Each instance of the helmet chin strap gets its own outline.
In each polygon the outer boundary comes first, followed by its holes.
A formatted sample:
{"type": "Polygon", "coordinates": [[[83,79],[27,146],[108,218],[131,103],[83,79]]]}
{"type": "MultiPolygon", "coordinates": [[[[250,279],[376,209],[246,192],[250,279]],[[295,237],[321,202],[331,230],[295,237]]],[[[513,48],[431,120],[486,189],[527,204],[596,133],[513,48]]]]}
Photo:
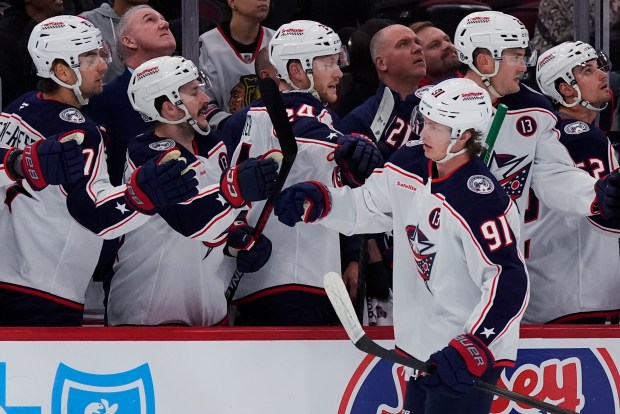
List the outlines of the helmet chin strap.
{"type": "Polygon", "coordinates": [[[306,72],[307,75],[310,82],[310,84],[309,88],[305,89],[300,88],[295,85],[290,79],[291,78],[287,79],[287,83],[295,90],[302,92],[306,92],[311,94],[313,96],[318,100],[320,101],[321,99],[318,93],[314,88],[314,84],[313,75],[311,72],[306,72]]]}
{"type": "Polygon", "coordinates": [[[566,103],[563,98],[561,104],[567,107],[573,107],[578,104],[590,110],[599,112],[605,109],[609,105],[606,102],[601,108],[593,106],[590,102],[581,98],[581,92],[579,86],[575,83],[574,85],[570,85],[577,91],[577,96],[574,102],[570,103],[566,103]]]}
{"type": "Polygon", "coordinates": [[[434,161],[438,164],[441,164],[446,162],[451,159],[466,152],[466,149],[464,148],[456,152],[452,153],[451,150],[458,140],[452,140],[452,141],[448,146],[446,150],[446,156],[440,160],[434,161]]]}
{"type": "Polygon", "coordinates": [[[82,78],[79,69],[73,69],[74,73],[76,74],[77,78],[76,82],[72,86],[62,81],[52,72],[50,76],[53,81],[59,85],[72,90],[81,106],[89,104],[89,98],[84,98],[80,89],[81,84],[82,82],[82,78]]]}
{"type": "Polygon", "coordinates": [[[496,98],[502,98],[504,95],[499,94],[493,86],[491,82],[491,78],[497,75],[499,68],[499,61],[495,60],[494,63],[494,69],[493,73],[489,74],[482,74],[473,64],[469,66],[476,74],[480,76],[481,80],[490,93],[496,98]]]}
{"type": "Polygon", "coordinates": [[[175,105],[182,110],[186,114],[181,119],[177,120],[169,120],[160,116],[158,120],[165,123],[176,125],[181,123],[186,122],[199,134],[205,136],[210,133],[210,127],[207,123],[207,129],[202,129],[198,124],[196,120],[190,116],[189,112],[183,103],[178,103],[180,104],[175,105]]]}

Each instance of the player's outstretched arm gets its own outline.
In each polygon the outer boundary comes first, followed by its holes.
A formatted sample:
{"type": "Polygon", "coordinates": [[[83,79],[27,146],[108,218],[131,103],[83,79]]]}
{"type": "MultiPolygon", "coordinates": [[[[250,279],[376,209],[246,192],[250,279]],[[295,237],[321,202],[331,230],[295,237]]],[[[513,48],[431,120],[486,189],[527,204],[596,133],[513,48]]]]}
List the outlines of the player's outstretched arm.
{"type": "Polygon", "coordinates": [[[362,185],[371,174],[375,168],[381,167],[383,164],[381,153],[377,147],[371,140],[364,136],[360,135],[343,135],[338,138],[335,154],[335,161],[342,171],[343,181],[350,186],[355,187],[362,185]]]}
{"type": "Polygon", "coordinates": [[[14,181],[22,179],[26,181],[34,191],[41,191],[49,185],[63,185],[73,183],[81,179],[84,175],[84,158],[83,151],[80,145],[83,141],[84,132],[77,130],[39,140],[32,144],[28,145],[22,150],[13,148],[7,151],[4,164],[8,176],[14,181]]]}
{"type": "Polygon", "coordinates": [[[276,181],[278,174],[278,163],[273,157],[262,157],[260,158],[250,158],[233,167],[230,167],[223,171],[220,181],[220,191],[228,203],[235,208],[240,208],[252,201],[266,200],[273,193],[276,187],[276,181]]]}
{"type": "Polygon", "coordinates": [[[290,186],[282,191],[276,198],[274,206],[274,213],[283,224],[292,227],[297,223],[301,221],[308,223],[314,222],[328,215],[331,209],[331,199],[329,191],[324,185],[316,181],[307,181],[290,186]]]}
{"type": "Polygon", "coordinates": [[[198,182],[195,177],[195,171],[187,167],[186,160],[180,157],[180,150],[171,149],[155,159],[152,159],[134,171],[127,182],[127,187],[125,193],[125,198],[129,206],[143,214],[152,215],[164,207],[188,200],[198,194],[198,182]]]}

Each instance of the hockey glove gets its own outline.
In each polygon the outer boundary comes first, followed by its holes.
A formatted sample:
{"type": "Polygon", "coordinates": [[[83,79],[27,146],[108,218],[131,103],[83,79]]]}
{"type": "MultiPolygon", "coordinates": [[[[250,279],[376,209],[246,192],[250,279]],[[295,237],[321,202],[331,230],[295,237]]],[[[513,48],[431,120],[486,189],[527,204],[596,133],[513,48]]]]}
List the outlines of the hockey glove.
{"type": "Polygon", "coordinates": [[[595,185],[595,190],[598,204],[601,215],[606,219],[620,217],[620,172],[615,171],[598,180],[595,185]]]}
{"type": "Polygon", "coordinates": [[[417,379],[423,387],[435,388],[453,396],[462,396],[468,393],[472,388],[475,380],[479,379],[486,370],[493,367],[494,359],[490,351],[480,339],[470,334],[461,334],[450,341],[446,347],[430,356],[429,363],[436,366],[436,372],[431,375],[426,375],[417,379]]]}
{"type": "Polygon", "coordinates": [[[152,159],[136,169],[131,175],[126,185],[125,198],[128,204],[137,211],[149,215],[153,215],[163,207],[187,200],[198,194],[196,174],[191,168],[186,168],[185,158],[180,158],[180,151],[176,149],[170,149],[156,159],[152,159]]]}
{"type": "Polygon", "coordinates": [[[264,200],[270,196],[275,189],[275,183],[278,173],[278,164],[273,158],[263,158],[261,159],[251,158],[242,162],[237,166],[228,168],[222,173],[220,181],[220,191],[229,204],[234,208],[239,208],[252,201],[264,200]]]}
{"type": "Polygon", "coordinates": [[[19,164],[19,168],[16,172],[17,177],[22,176],[35,191],[40,191],[49,185],[62,185],[75,182],[84,176],[84,158],[82,149],[80,145],[83,141],[84,134],[80,131],[72,131],[67,133],[40,140],[27,146],[23,150],[19,164]]]}
{"type": "Polygon", "coordinates": [[[380,151],[372,141],[366,137],[361,135],[356,136],[344,135],[337,140],[337,147],[335,151],[335,160],[337,164],[341,169],[343,182],[351,186],[361,186],[376,167],[382,167],[383,161],[380,151]]]}
{"type": "Polygon", "coordinates": [[[237,269],[243,273],[250,273],[258,271],[266,264],[270,257],[272,248],[271,241],[265,236],[259,236],[257,240],[253,235],[254,229],[243,221],[235,221],[230,227],[228,233],[227,242],[224,249],[224,254],[231,257],[236,257],[237,261],[237,269]]]}
{"type": "Polygon", "coordinates": [[[303,221],[307,223],[311,223],[324,217],[331,211],[331,198],[328,189],[321,183],[314,181],[306,181],[291,186],[282,191],[276,198],[274,205],[274,213],[283,224],[292,227],[298,222],[303,221]]]}

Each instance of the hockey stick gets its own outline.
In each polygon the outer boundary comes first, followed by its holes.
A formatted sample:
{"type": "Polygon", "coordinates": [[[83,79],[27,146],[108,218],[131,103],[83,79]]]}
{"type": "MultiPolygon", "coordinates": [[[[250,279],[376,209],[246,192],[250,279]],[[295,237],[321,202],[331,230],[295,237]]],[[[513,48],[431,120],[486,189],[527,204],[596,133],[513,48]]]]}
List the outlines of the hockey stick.
{"type": "MultiPolygon", "coordinates": [[[[272,79],[267,78],[260,81],[259,86],[260,92],[280,145],[283,156],[280,167],[275,186],[275,190],[267,199],[259,216],[253,235],[256,239],[262,234],[274,207],[273,202],[282,189],[290,171],[297,154],[297,143],[290,123],[277,85],[272,79]]],[[[244,274],[237,269],[234,273],[229,285],[226,290],[225,295],[227,302],[231,302],[238,287],[240,281],[244,274]]]]}
{"type": "MultiPolygon", "coordinates": [[[[347,334],[356,347],[363,352],[430,374],[434,373],[435,367],[413,358],[401,355],[382,347],[367,336],[357,318],[341,276],[334,272],[329,272],[324,277],[324,287],[331,302],[347,334]]],[[[541,401],[528,396],[504,389],[492,384],[481,381],[475,381],[474,387],[483,391],[553,414],[578,414],[576,412],[541,401]]]]}
{"type": "Polygon", "coordinates": [[[484,153],[482,157],[485,165],[490,166],[491,154],[495,144],[498,135],[507,112],[508,108],[505,104],[500,103],[497,108],[484,145],[484,153]]]}
{"type": "MultiPolygon", "coordinates": [[[[366,276],[369,258],[368,249],[369,235],[365,234],[360,235],[360,248],[358,260],[359,265],[358,274],[358,280],[356,296],[356,301],[355,310],[361,324],[363,320],[363,312],[368,310],[366,304],[366,276]]],[[[379,142],[387,126],[392,114],[395,104],[394,97],[392,92],[389,87],[385,86],[383,94],[376,113],[370,126],[373,136],[369,137],[376,143],[379,142]]]]}

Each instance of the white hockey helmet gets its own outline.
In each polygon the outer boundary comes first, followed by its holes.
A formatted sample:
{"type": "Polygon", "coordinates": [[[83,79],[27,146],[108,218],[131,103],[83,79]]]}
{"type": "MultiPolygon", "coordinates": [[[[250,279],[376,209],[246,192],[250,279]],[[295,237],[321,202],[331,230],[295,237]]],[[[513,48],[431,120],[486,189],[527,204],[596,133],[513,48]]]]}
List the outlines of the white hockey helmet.
{"type": "Polygon", "coordinates": [[[589,109],[599,111],[605,108],[607,104],[601,108],[594,107],[588,101],[581,99],[581,92],[573,73],[573,69],[578,66],[582,65],[591,60],[597,60],[598,68],[607,73],[611,68],[609,60],[603,52],[597,51],[590,45],[580,41],[575,42],[565,42],[552,48],[541,54],[537,64],[536,79],[541,91],[555,102],[567,107],[571,107],[579,104],[589,109]],[[576,90],[578,95],[576,100],[572,104],[567,103],[557,89],[556,84],[556,80],[561,80],[569,84],[576,90]]]}
{"type": "Polygon", "coordinates": [[[451,128],[451,143],[447,149],[446,158],[437,162],[444,162],[464,152],[465,148],[457,153],[450,153],[451,148],[465,131],[472,129],[485,133],[488,129],[492,118],[493,108],[489,94],[472,80],[464,78],[453,78],[441,82],[423,93],[419,104],[413,112],[412,116],[411,125],[423,125],[423,116],[433,121],[451,128]]]}
{"type": "Polygon", "coordinates": [[[316,57],[339,54],[339,67],[348,66],[348,56],[346,50],[343,46],[339,37],[332,29],[318,22],[306,20],[298,20],[282,25],[275,33],[269,44],[269,58],[276,71],[277,76],[296,88],[291,82],[288,73],[288,64],[290,60],[299,60],[312,82],[312,64],[316,57]]]}
{"type": "Polygon", "coordinates": [[[101,32],[89,21],[80,17],[68,15],[61,15],[44,20],[35,26],[29,38],[28,49],[37,70],[37,75],[43,78],[50,78],[60,85],[72,89],[82,105],[88,104],[88,98],[83,98],[79,87],[82,81],[79,69],[80,65],[78,55],[97,49],[103,50],[102,56],[106,63],[110,62],[109,48],[102,40],[101,32]],[[58,79],[52,71],[53,62],[57,59],[65,61],[77,75],[77,82],[73,85],[68,85],[58,79]]]}
{"type": "MultiPolygon", "coordinates": [[[[454,38],[454,44],[458,52],[459,60],[480,76],[485,84],[496,97],[501,97],[491,85],[489,79],[497,74],[503,51],[512,48],[523,48],[529,51],[529,35],[527,29],[519,19],[510,15],[496,11],[473,12],[463,18],[457,27],[454,38]],[[495,61],[494,73],[489,74],[481,74],[474,64],[474,53],[475,49],[485,49],[489,51],[495,61]]],[[[533,66],[536,58],[535,53],[530,53],[526,57],[526,65],[533,66]]]]}
{"type": "Polygon", "coordinates": [[[186,121],[201,135],[208,135],[210,128],[205,130],[199,127],[196,120],[192,118],[182,100],[179,90],[182,86],[197,79],[201,85],[206,88],[211,86],[209,79],[198,69],[192,61],[179,56],[164,56],[152,59],[142,64],[136,68],[130,80],[127,93],[133,108],[142,114],[144,120],[148,122],[156,120],[167,124],[179,124],[186,121]],[[186,114],[182,119],[175,121],[168,120],[161,115],[155,105],[155,100],[162,96],[167,97],[169,101],[183,110],[186,114]]]}

